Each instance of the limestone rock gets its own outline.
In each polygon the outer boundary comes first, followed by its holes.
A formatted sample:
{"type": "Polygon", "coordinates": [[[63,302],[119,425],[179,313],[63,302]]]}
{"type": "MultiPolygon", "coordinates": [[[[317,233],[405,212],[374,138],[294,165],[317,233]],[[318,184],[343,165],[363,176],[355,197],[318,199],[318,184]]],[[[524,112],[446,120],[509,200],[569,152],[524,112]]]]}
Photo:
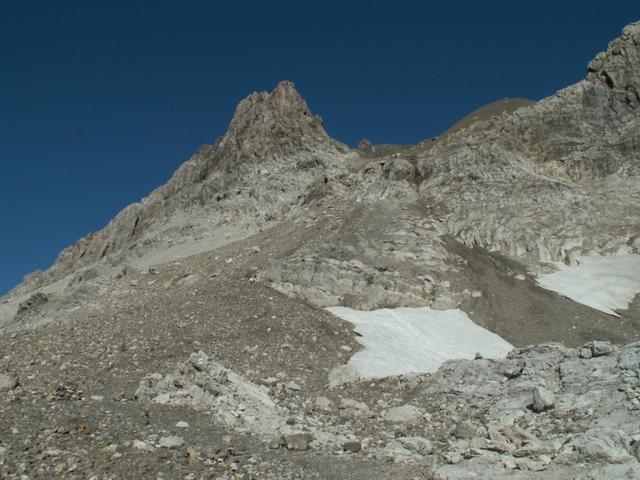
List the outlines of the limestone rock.
{"type": "Polygon", "coordinates": [[[270,395],[267,387],[253,383],[211,359],[203,351],[192,353],[188,360],[182,363],[174,373],[146,375],[140,382],[134,396],[139,401],[178,406],[187,406],[198,411],[208,410],[212,412],[212,420],[224,426],[265,436],[269,436],[285,425],[287,416],[286,411],[276,405],[270,395]]]}
{"type": "Polygon", "coordinates": [[[4,374],[0,374],[0,392],[4,392],[12,390],[17,387],[19,383],[16,377],[4,374]]]}
{"type": "Polygon", "coordinates": [[[586,79],[530,106],[523,106],[514,111],[471,124],[422,147],[417,163],[418,172],[423,181],[419,191],[425,198],[443,202],[447,206],[442,212],[449,220],[450,232],[469,246],[477,245],[509,255],[523,257],[535,262],[551,260],[574,263],[579,255],[589,253],[614,254],[627,243],[625,239],[633,235],[633,223],[640,213],[640,204],[624,202],[626,186],[616,187],[613,180],[607,194],[600,195],[599,180],[617,175],[629,179],[628,188],[637,189],[637,178],[640,166],[637,161],[638,142],[626,138],[638,138],[640,125],[637,119],[640,102],[637,92],[640,67],[640,48],[636,42],[640,22],[626,27],[622,35],[592,61],[586,79]],[[580,219],[592,217],[602,205],[607,202],[606,211],[612,214],[596,228],[588,231],[580,219]],[[586,200],[577,208],[569,204],[577,198],[586,200]],[[614,203],[623,201],[628,218],[614,203]],[[452,176],[459,182],[454,188],[449,183],[452,176]]]}
{"type": "Polygon", "coordinates": [[[341,365],[332,369],[328,375],[329,385],[330,388],[334,388],[342,385],[355,382],[359,380],[360,376],[356,369],[349,365],[341,365]]]}
{"type": "Polygon", "coordinates": [[[160,477],[154,465],[159,458],[162,470],[189,479],[200,475],[283,478],[327,476],[470,478],[557,480],[568,478],[639,478],[640,436],[640,342],[619,345],[626,327],[597,330],[604,341],[590,341],[595,330],[579,326],[591,313],[574,309],[568,301],[546,320],[580,333],[557,339],[582,348],[528,341],[551,323],[528,322],[543,304],[512,302],[509,326],[493,315],[511,292],[533,293],[535,275],[550,270],[549,260],[578,265],[586,255],[640,253],[640,173],[639,68],[640,24],[632,24],[589,64],[586,79],[538,102],[506,102],[466,119],[441,136],[411,147],[362,143],[358,153],[328,137],[321,123],[289,81],[279,84],[272,93],[255,93],[240,103],[224,137],[200,149],[165,184],[122,212],[104,228],[63,251],[50,269],[27,276],[24,283],[0,301],[0,328],[30,329],[36,319],[61,323],[23,333],[2,331],[1,371],[20,373],[24,388],[10,375],[0,375],[3,435],[0,439],[0,476],[97,476],[91,451],[115,460],[132,453],[126,463],[97,465],[107,473],[135,466],[160,477]],[[400,306],[473,309],[488,328],[526,331],[506,359],[450,360],[433,374],[363,381],[349,364],[327,371],[357,353],[357,340],[343,321],[302,304],[373,309],[400,306]],[[144,432],[145,439],[112,443],[125,432],[144,432]],[[266,451],[283,447],[301,452],[314,446],[312,455],[266,451]],[[182,417],[198,421],[198,428],[187,429],[182,417]],[[133,399],[127,383],[140,380],[133,399]],[[336,389],[318,398],[324,384],[336,389]]]}
{"type": "Polygon", "coordinates": [[[292,432],[284,435],[284,439],[286,446],[287,450],[298,451],[302,451],[310,449],[310,444],[313,440],[313,435],[307,432],[292,432]]]}
{"type": "Polygon", "coordinates": [[[345,398],[341,400],[340,406],[340,410],[341,414],[351,417],[356,418],[371,418],[375,416],[375,415],[370,409],[367,404],[351,399],[347,399],[345,398]]]}
{"type": "Polygon", "coordinates": [[[325,412],[328,412],[332,410],[333,406],[333,400],[332,402],[329,398],[322,396],[316,398],[314,402],[314,406],[317,410],[325,412]]]}
{"type": "Polygon", "coordinates": [[[155,451],[155,447],[143,441],[137,439],[132,441],[132,446],[134,449],[148,452],[152,452],[155,451]]]}
{"type": "Polygon", "coordinates": [[[406,437],[398,437],[397,439],[403,447],[416,453],[422,455],[428,455],[432,453],[433,449],[431,442],[427,439],[422,437],[414,436],[408,436],[406,437]]]}
{"type": "Polygon", "coordinates": [[[20,319],[40,309],[44,305],[48,303],[49,299],[48,295],[42,292],[36,292],[18,306],[18,309],[16,314],[16,318],[20,319]]]}
{"type": "Polygon", "coordinates": [[[406,404],[398,407],[394,407],[388,410],[384,416],[385,421],[393,423],[401,423],[414,425],[420,422],[424,413],[420,408],[406,404]]]}
{"type": "MultiPolygon", "coordinates": [[[[237,222],[242,225],[248,220],[265,223],[274,219],[294,206],[307,187],[329,172],[342,170],[346,158],[358,156],[345,145],[330,138],[325,131],[320,117],[312,114],[307,105],[291,82],[279,82],[272,92],[255,92],[239,103],[225,135],[214,144],[203,146],[179,168],[168,182],[140,201],[125,208],[103,230],[89,235],[62,251],[54,264],[44,272],[37,272],[25,278],[25,283],[14,291],[21,295],[31,294],[39,288],[90,267],[99,276],[106,273],[111,275],[118,265],[130,261],[148,270],[151,266],[146,259],[160,254],[164,259],[181,256],[173,245],[183,243],[193,250],[205,251],[211,248],[211,242],[206,242],[203,235],[221,229],[227,222],[225,211],[233,210],[238,213],[237,222]],[[271,172],[266,181],[256,182],[265,170],[271,172]],[[205,225],[199,220],[204,217],[213,219],[205,225]],[[303,172],[299,164],[307,165],[303,172]],[[237,191],[245,192],[238,198],[237,191]]],[[[71,287],[77,288],[83,284],[75,282],[71,287]]]]}
{"type": "Polygon", "coordinates": [[[539,386],[534,389],[533,394],[533,403],[532,407],[535,412],[540,413],[553,407],[555,399],[554,394],[545,388],[539,386]]]}
{"type": "Polygon", "coordinates": [[[593,357],[597,357],[610,354],[613,350],[610,342],[607,342],[594,340],[591,344],[591,351],[593,357]]]}
{"type": "Polygon", "coordinates": [[[476,434],[475,430],[466,425],[458,423],[453,432],[454,437],[458,439],[469,439],[473,438],[476,434]]]}
{"type": "Polygon", "coordinates": [[[362,450],[362,445],[360,441],[354,440],[349,440],[345,442],[342,444],[343,451],[352,453],[356,453],[362,450]]]}
{"type": "Polygon", "coordinates": [[[572,442],[570,445],[580,456],[585,461],[595,462],[622,463],[628,461],[631,457],[628,448],[628,443],[627,436],[623,431],[614,429],[607,427],[603,427],[589,430],[572,442]]]}
{"type": "Polygon", "coordinates": [[[159,438],[159,443],[160,447],[170,449],[174,449],[180,447],[184,445],[184,438],[177,436],[167,436],[159,438]]]}
{"type": "Polygon", "coordinates": [[[384,451],[385,458],[392,461],[399,462],[403,460],[412,456],[413,452],[409,449],[404,447],[401,442],[396,440],[392,440],[386,444],[384,451]]]}

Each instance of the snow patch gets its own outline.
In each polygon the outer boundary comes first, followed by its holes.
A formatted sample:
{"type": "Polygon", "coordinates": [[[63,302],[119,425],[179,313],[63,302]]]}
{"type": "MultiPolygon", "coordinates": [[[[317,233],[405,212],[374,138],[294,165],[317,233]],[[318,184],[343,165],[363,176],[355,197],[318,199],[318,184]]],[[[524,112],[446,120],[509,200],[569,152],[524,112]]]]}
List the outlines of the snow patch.
{"type": "Polygon", "coordinates": [[[354,331],[361,336],[356,339],[365,349],[354,354],[349,362],[364,378],[376,378],[411,373],[427,373],[434,372],[446,361],[452,359],[472,358],[479,352],[484,358],[503,358],[514,347],[499,336],[477,325],[462,310],[433,310],[429,308],[402,308],[361,311],[343,307],[329,307],[328,311],[354,325],[354,331]]]}
{"type": "Polygon", "coordinates": [[[544,288],[558,293],[580,303],[614,316],[620,316],[614,310],[621,309],[626,309],[636,294],[640,292],[640,255],[622,255],[618,256],[588,256],[580,258],[577,266],[568,266],[562,263],[553,263],[558,270],[552,273],[540,275],[537,280],[538,285],[544,288]]]}

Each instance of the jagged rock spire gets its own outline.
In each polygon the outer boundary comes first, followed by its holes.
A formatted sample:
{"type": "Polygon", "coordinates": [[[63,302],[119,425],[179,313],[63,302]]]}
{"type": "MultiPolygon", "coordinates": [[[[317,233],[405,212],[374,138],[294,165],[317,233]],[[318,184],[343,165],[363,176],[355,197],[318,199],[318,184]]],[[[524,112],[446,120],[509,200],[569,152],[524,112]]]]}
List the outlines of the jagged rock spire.
{"type": "Polygon", "coordinates": [[[223,152],[227,163],[235,161],[259,161],[263,159],[282,159],[302,151],[330,151],[334,154],[341,145],[328,137],[322,125],[322,118],[311,113],[307,104],[290,81],[281,81],[272,92],[255,92],[239,103],[227,132],[217,145],[223,152]]]}
{"type": "Polygon", "coordinates": [[[611,42],[606,51],[599,53],[588,65],[588,75],[587,79],[595,84],[602,82],[613,93],[611,104],[612,108],[617,112],[637,109],[640,105],[640,22],[635,22],[625,27],[621,36],[611,42]]]}

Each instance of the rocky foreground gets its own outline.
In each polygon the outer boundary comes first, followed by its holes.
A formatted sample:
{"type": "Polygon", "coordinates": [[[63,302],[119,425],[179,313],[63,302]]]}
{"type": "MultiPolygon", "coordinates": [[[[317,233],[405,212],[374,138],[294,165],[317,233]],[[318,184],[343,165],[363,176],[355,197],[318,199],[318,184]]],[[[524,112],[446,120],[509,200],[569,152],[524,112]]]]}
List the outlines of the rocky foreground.
{"type": "MultiPolygon", "coordinates": [[[[606,342],[594,341],[577,350],[551,344],[527,347],[514,351],[503,361],[450,361],[434,375],[399,378],[396,389],[407,389],[391,402],[375,398],[376,382],[356,387],[345,385],[357,382],[357,373],[339,366],[330,373],[326,395],[304,399],[297,397],[302,387],[293,381],[285,383],[276,378],[263,379],[260,385],[246,381],[200,352],[194,354],[174,372],[166,375],[156,373],[143,378],[135,395],[135,399],[166,405],[186,405],[196,410],[209,412],[213,421],[262,437],[273,449],[284,448],[292,451],[323,450],[339,456],[352,454],[395,463],[414,463],[423,467],[423,474],[439,479],[498,478],[636,478],[640,475],[640,341],[616,349],[606,342]]],[[[166,447],[162,438],[143,447],[151,452],[152,446],[166,447]]],[[[163,437],[172,438],[182,446],[182,437],[163,437]]]]}
{"type": "MultiPolygon", "coordinates": [[[[514,349],[505,360],[450,360],[434,375],[410,375],[374,380],[361,379],[350,366],[337,366],[327,374],[325,385],[305,381],[304,375],[294,377],[278,371],[271,376],[253,375],[253,379],[240,375],[200,350],[164,369],[126,380],[124,391],[104,391],[105,384],[83,385],[73,381],[79,359],[69,351],[52,356],[62,374],[45,389],[34,371],[48,368],[45,362],[17,354],[4,356],[2,364],[20,365],[21,376],[0,374],[1,405],[0,472],[4,478],[221,478],[366,478],[370,476],[404,478],[462,479],[473,478],[607,479],[640,478],[640,342],[619,346],[595,341],[573,350],[554,343],[514,349]]],[[[127,361],[137,364],[136,355],[145,351],[134,343],[130,347],[114,345],[102,355],[108,372],[127,361]]],[[[37,340],[25,334],[19,340],[37,340]]]]}

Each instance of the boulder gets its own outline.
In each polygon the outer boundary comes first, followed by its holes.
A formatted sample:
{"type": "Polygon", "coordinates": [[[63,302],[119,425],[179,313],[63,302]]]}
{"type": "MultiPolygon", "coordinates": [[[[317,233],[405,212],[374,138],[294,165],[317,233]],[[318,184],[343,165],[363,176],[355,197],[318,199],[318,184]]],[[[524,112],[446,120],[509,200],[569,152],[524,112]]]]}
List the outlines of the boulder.
{"type": "Polygon", "coordinates": [[[593,340],[591,343],[591,351],[593,357],[597,357],[601,356],[608,355],[613,352],[613,348],[610,342],[593,340]]]}
{"type": "Polygon", "coordinates": [[[555,400],[554,394],[545,388],[540,386],[534,388],[533,395],[533,403],[532,408],[535,413],[540,413],[549,409],[553,407],[555,400]]]}

